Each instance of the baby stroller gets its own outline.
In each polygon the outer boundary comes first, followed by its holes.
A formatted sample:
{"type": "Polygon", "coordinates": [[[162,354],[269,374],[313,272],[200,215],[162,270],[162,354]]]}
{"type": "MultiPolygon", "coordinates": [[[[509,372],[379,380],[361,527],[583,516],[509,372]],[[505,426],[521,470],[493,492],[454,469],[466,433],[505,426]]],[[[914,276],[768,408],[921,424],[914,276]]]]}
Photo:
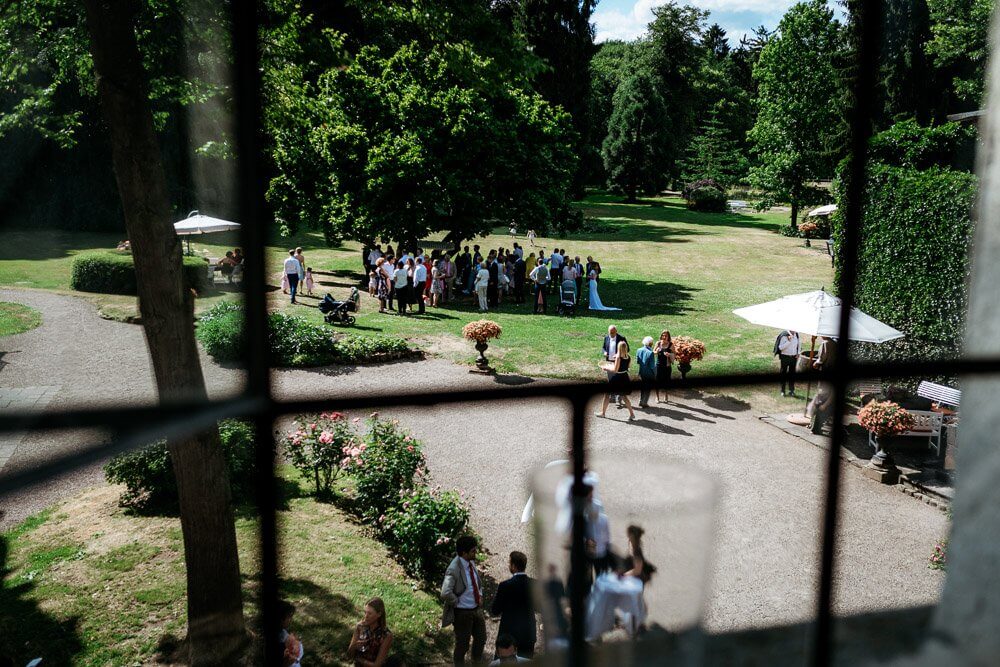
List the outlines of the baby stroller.
{"type": "Polygon", "coordinates": [[[574,280],[564,280],[561,285],[560,292],[560,301],[557,307],[557,313],[561,315],[575,316],[577,297],[576,285],[574,280]]]}
{"type": "Polygon", "coordinates": [[[320,312],[324,314],[324,321],[329,324],[334,324],[353,325],[356,321],[354,316],[350,315],[351,312],[356,312],[359,298],[357,288],[352,288],[351,294],[348,300],[344,301],[337,301],[328,293],[320,303],[318,307],[320,312]]]}

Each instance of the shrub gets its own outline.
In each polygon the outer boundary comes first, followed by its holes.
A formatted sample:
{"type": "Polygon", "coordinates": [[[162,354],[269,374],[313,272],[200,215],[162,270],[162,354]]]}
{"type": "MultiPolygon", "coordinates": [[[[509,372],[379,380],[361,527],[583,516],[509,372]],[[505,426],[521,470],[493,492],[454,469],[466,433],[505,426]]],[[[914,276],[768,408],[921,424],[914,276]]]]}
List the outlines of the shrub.
{"type": "Polygon", "coordinates": [[[705,186],[692,190],[686,204],[690,210],[705,212],[725,212],[727,209],[727,200],[724,191],[713,187],[705,186]]]}
{"type": "Polygon", "coordinates": [[[443,492],[420,485],[404,496],[400,505],[390,511],[380,523],[378,528],[408,574],[428,580],[440,576],[454,555],[454,538],[467,532],[469,517],[469,507],[460,495],[454,491],[443,492]]]}
{"type": "Polygon", "coordinates": [[[343,414],[338,412],[322,413],[315,417],[297,417],[295,421],[296,429],[286,436],[285,451],[294,466],[306,476],[313,479],[316,496],[330,496],[333,492],[333,484],[342,468],[347,466],[353,451],[356,457],[366,445],[358,442],[354,433],[343,414]]]}
{"type": "MultiPolygon", "coordinates": [[[[132,254],[110,251],[82,254],[73,260],[71,268],[71,288],[78,291],[112,294],[137,295],[136,276],[132,254]]],[[[183,274],[185,286],[198,292],[204,292],[209,285],[207,277],[207,263],[203,258],[191,257],[183,257],[183,274]]]]}
{"type": "Polygon", "coordinates": [[[245,321],[242,304],[234,302],[221,302],[201,315],[197,323],[196,336],[205,348],[208,354],[218,361],[223,362],[237,361],[243,358],[245,353],[245,340],[244,331],[245,321]]]}
{"type": "MultiPolygon", "coordinates": [[[[356,363],[411,355],[413,351],[404,339],[387,337],[343,336],[335,339],[332,331],[322,325],[314,324],[302,318],[281,313],[271,313],[268,318],[269,342],[275,365],[279,367],[303,367],[325,365],[336,363],[356,363]]],[[[221,362],[240,361],[245,355],[244,310],[242,304],[226,301],[210,309],[199,319],[196,334],[210,356],[221,362]]]]}
{"type": "MultiPolygon", "coordinates": [[[[177,502],[177,488],[171,458],[165,441],[159,441],[148,447],[115,456],[104,467],[105,476],[109,483],[126,485],[119,499],[121,505],[141,510],[175,507],[177,502]]],[[[226,460],[234,500],[238,501],[248,499],[252,493],[254,472],[254,434],[252,426],[248,423],[234,420],[224,420],[219,423],[219,436],[226,460]]]]}
{"type": "Polygon", "coordinates": [[[943,571],[947,569],[947,554],[949,539],[944,539],[936,543],[932,554],[930,558],[928,567],[931,569],[943,571]]]}
{"type": "Polygon", "coordinates": [[[923,169],[951,164],[963,143],[972,141],[976,135],[973,129],[951,122],[929,127],[922,126],[913,119],[908,119],[896,123],[886,130],[872,136],[869,145],[869,160],[897,166],[923,169]]]}
{"type": "MultiPolygon", "coordinates": [[[[856,306],[865,312],[905,332],[909,346],[894,345],[879,353],[894,354],[884,360],[914,358],[905,354],[923,346],[935,350],[949,350],[954,356],[959,344],[967,302],[966,283],[970,268],[969,253],[974,227],[971,212],[977,189],[977,179],[973,174],[935,167],[926,170],[871,164],[865,191],[864,211],[858,257],[856,306]]],[[[840,211],[834,216],[834,237],[842,239],[843,217],[840,211]]]]}
{"type": "Polygon", "coordinates": [[[694,191],[701,188],[713,188],[722,192],[726,191],[716,180],[709,178],[702,179],[696,180],[686,184],[682,189],[682,197],[686,200],[691,200],[694,191]]]}
{"type": "Polygon", "coordinates": [[[420,443],[398,427],[398,421],[381,420],[375,412],[367,421],[367,431],[363,438],[364,449],[350,459],[346,468],[356,481],[355,500],[356,511],[367,521],[373,523],[400,505],[402,496],[414,488],[416,471],[424,469],[424,460],[420,443]]]}

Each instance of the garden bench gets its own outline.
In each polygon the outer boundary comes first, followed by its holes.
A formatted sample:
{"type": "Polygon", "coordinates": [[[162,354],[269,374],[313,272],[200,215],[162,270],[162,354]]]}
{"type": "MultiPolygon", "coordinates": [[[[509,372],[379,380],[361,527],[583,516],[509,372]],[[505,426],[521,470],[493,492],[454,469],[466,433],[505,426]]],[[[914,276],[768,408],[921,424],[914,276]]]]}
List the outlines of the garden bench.
{"type": "Polygon", "coordinates": [[[745,210],[750,208],[746,201],[738,200],[730,200],[726,203],[728,207],[731,212],[735,212],[741,210],[745,210]]]}
{"type": "MultiPolygon", "coordinates": [[[[919,437],[928,438],[928,447],[934,449],[936,454],[940,455],[943,415],[939,412],[916,410],[907,410],[914,418],[914,427],[909,430],[895,435],[903,437],[919,437]]],[[[874,434],[869,433],[869,444],[877,451],[874,434]]]]}
{"type": "Polygon", "coordinates": [[[859,380],[850,384],[849,389],[850,394],[860,397],[867,395],[882,396],[883,390],[881,379],[869,379],[867,380],[859,380]]]}

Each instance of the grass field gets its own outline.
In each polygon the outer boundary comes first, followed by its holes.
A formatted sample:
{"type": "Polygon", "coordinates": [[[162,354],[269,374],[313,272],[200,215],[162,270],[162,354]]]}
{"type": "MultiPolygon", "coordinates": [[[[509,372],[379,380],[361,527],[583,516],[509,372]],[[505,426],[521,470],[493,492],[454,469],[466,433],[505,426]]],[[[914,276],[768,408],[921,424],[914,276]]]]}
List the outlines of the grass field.
{"type": "Polygon", "coordinates": [[[41,314],[29,307],[16,303],[0,302],[0,337],[22,333],[37,327],[41,324],[41,314]]]}
{"type": "MultiPolygon", "coordinates": [[[[505,304],[488,316],[502,325],[504,336],[490,345],[489,356],[503,373],[562,378],[597,379],[601,339],[611,322],[636,346],[646,334],[656,337],[662,329],[703,340],[707,347],[706,359],[695,364],[693,374],[763,371],[776,367],[771,352],[775,331],[750,324],[734,316],[731,310],[782,296],[832,286],[832,268],[821,248],[805,248],[801,239],[783,237],[776,231],[787,222],[787,213],[719,214],[689,212],[680,199],[663,198],[625,204],[617,197],[595,192],[579,203],[594,231],[559,239],[539,238],[535,243],[541,248],[565,247],[570,255],[593,256],[602,263],[601,297],[605,304],[624,308],[618,313],[579,311],[575,318],[532,315],[530,305],[505,304]]],[[[342,298],[361,278],[360,246],[352,242],[328,249],[318,233],[278,241],[267,248],[272,290],[268,295],[272,306],[319,322],[322,318],[315,306],[326,291],[342,298]],[[317,297],[301,299],[303,305],[291,306],[277,287],[287,247],[302,245],[307,262],[317,272],[317,297]]],[[[72,256],[84,250],[115,247],[117,235],[60,233],[2,232],[0,236],[0,285],[68,290],[72,256]]],[[[461,363],[470,363],[475,355],[471,344],[460,337],[463,324],[481,317],[469,300],[453,302],[422,317],[402,317],[377,313],[377,302],[365,295],[354,331],[404,336],[428,352],[461,363]]],[[[239,243],[236,234],[200,236],[192,244],[197,252],[216,258],[239,243]]],[[[135,313],[135,298],[99,295],[90,297],[107,316],[126,319],[135,313]]],[[[492,235],[473,241],[485,248],[510,247],[511,240],[503,228],[492,235]]],[[[198,311],[234,294],[223,293],[199,299],[198,311]]]]}
{"type": "MultiPolygon", "coordinates": [[[[32,518],[0,537],[0,547],[8,550],[7,568],[0,586],[0,655],[11,655],[19,665],[37,656],[52,665],[130,665],[172,661],[179,641],[186,633],[184,561],[180,525],[175,517],[133,517],[117,506],[118,487],[107,486],[86,492],[32,518]]],[[[282,594],[298,608],[292,625],[304,644],[309,664],[331,665],[348,664],[345,653],[354,624],[362,619],[364,603],[373,596],[383,597],[395,639],[394,648],[416,664],[447,662],[449,637],[439,627],[440,607],[436,599],[419,589],[387,555],[384,548],[336,508],[294,493],[279,515],[282,542],[282,594]]],[[[247,618],[256,615],[256,584],[259,568],[256,521],[245,516],[236,520],[247,618]]]]}

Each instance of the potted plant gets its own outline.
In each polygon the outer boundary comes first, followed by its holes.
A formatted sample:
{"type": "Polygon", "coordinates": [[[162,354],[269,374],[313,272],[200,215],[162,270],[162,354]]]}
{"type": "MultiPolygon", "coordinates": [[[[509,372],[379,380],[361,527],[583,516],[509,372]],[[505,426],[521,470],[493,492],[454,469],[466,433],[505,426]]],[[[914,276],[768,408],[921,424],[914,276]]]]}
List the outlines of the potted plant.
{"type": "Polygon", "coordinates": [[[876,467],[887,467],[892,465],[892,460],[884,448],[884,438],[912,429],[914,425],[913,415],[893,401],[878,401],[872,400],[858,412],[858,420],[860,425],[872,434],[876,451],[871,460],[871,464],[876,467]]]}
{"type": "Polygon", "coordinates": [[[678,336],[673,341],[675,359],[678,363],[678,367],[683,379],[691,369],[691,362],[703,359],[706,350],[705,346],[701,341],[685,336],[678,336]]]}
{"type": "Polygon", "coordinates": [[[811,238],[817,238],[819,227],[817,223],[813,221],[806,221],[798,227],[800,233],[805,239],[805,243],[806,247],[811,247],[811,238]]]}
{"type": "Polygon", "coordinates": [[[472,372],[491,373],[495,372],[489,365],[488,361],[485,357],[485,352],[488,348],[488,340],[500,337],[502,332],[500,325],[495,322],[488,320],[479,320],[468,323],[464,326],[462,332],[465,338],[475,341],[475,349],[479,352],[480,356],[476,361],[476,369],[472,372]]]}

